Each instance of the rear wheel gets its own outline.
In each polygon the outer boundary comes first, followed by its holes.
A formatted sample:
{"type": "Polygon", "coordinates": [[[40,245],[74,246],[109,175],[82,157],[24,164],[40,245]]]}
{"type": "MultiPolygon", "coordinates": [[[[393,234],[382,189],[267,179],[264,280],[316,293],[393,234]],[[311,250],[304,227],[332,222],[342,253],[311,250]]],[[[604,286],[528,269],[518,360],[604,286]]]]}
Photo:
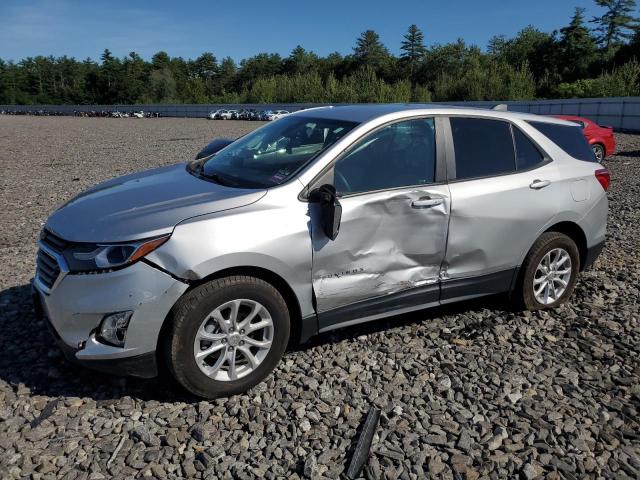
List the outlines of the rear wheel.
{"type": "Polygon", "coordinates": [[[592,147],[593,152],[598,162],[600,162],[600,163],[604,160],[605,156],[605,151],[604,147],[600,144],[593,144],[592,147]]]}
{"type": "Polygon", "coordinates": [[[531,310],[549,308],[553,308],[565,302],[571,294],[575,286],[580,266],[580,259],[578,249],[574,241],[564,234],[557,232],[546,232],[539,237],[532,247],[523,263],[520,280],[514,294],[518,306],[531,310]]]}
{"type": "Polygon", "coordinates": [[[187,293],[174,307],[173,320],[164,348],[165,357],[169,370],[180,385],[193,394],[205,398],[215,398],[244,392],[264,379],[275,367],[284,353],[289,337],[289,313],[284,299],[273,286],[257,278],[246,276],[232,276],[206,283],[187,293]]]}

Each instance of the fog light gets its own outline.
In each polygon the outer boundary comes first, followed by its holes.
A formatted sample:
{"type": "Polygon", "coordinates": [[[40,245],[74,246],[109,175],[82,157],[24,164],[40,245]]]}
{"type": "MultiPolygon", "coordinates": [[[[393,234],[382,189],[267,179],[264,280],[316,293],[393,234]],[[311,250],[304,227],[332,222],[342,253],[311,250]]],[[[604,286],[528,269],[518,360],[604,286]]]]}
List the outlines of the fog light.
{"type": "Polygon", "coordinates": [[[124,312],[118,312],[110,314],[104,317],[100,325],[99,334],[100,340],[111,345],[119,347],[123,347],[125,343],[126,334],[130,319],[132,315],[133,311],[126,311],[124,312]]]}

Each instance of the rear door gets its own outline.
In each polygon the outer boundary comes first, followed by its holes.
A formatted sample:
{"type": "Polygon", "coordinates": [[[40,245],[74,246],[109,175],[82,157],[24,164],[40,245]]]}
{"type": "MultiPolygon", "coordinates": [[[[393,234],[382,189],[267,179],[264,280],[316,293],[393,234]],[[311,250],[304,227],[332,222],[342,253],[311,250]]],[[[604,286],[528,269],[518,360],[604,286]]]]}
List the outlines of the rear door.
{"type": "Polygon", "coordinates": [[[503,292],[509,289],[522,256],[534,242],[543,226],[556,215],[561,207],[558,200],[566,188],[559,180],[557,167],[522,130],[506,121],[485,118],[450,117],[453,152],[448,167],[452,207],[447,252],[443,266],[442,303],[457,298],[468,298],[482,294],[503,292]]]}
{"type": "Polygon", "coordinates": [[[450,203],[448,185],[436,175],[436,121],[432,118],[422,118],[392,123],[367,134],[345,152],[314,186],[332,182],[338,192],[343,211],[339,234],[334,241],[329,240],[318,226],[318,216],[312,211],[313,272],[312,277],[320,329],[327,330],[338,324],[346,324],[398,310],[408,310],[437,303],[439,294],[439,273],[445,252],[450,203]]]}

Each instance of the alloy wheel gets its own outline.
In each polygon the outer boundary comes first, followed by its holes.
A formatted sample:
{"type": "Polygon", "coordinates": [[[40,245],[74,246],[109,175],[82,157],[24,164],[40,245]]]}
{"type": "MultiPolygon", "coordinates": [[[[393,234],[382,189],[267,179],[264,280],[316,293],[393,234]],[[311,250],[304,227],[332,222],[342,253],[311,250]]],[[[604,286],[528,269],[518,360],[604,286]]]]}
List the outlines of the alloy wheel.
{"type": "Polygon", "coordinates": [[[267,309],[261,303],[247,299],[237,299],[222,304],[210,313],[202,322],[196,334],[193,350],[194,358],[201,372],[213,379],[219,381],[234,381],[251,373],[262,363],[269,353],[274,337],[274,329],[272,317],[267,309]]]}
{"type": "Polygon", "coordinates": [[[566,290],[571,278],[572,270],[572,265],[571,258],[568,252],[562,248],[555,248],[546,253],[541,260],[535,272],[533,280],[533,289],[535,300],[544,305],[549,305],[559,300],[566,290]]]}

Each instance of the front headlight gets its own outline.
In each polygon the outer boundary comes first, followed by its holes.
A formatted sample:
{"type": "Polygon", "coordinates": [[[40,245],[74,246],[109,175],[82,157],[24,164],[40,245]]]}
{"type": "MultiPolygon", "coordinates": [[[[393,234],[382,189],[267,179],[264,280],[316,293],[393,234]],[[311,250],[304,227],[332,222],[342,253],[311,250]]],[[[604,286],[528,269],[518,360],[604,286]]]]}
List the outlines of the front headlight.
{"type": "Polygon", "coordinates": [[[64,252],[64,256],[71,273],[78,272],[96,272],[120,268],[131,264],[155,250],[169,239],[170,235],[133,242],[125,243],[103,244],[75,244],[67,248],[64,252]]]}

